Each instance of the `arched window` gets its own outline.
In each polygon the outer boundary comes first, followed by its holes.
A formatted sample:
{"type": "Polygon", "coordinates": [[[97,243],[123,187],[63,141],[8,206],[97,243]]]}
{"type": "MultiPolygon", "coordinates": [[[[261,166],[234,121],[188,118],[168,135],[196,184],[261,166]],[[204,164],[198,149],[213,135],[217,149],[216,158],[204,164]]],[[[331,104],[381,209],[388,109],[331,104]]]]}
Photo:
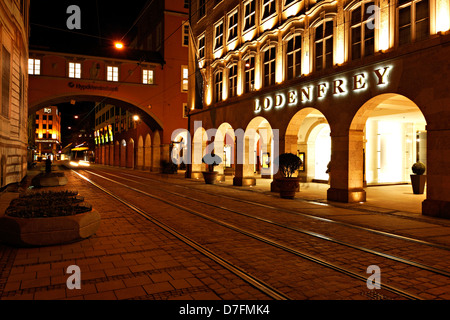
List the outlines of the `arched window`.
{"type": "Polygon", "coordinates": [[[253,56],[249,56],[245,61],[245,65],[244,63],[245,69],[245,93],[251,92],[255,90],[255,57],[253,56]]]}
{"type": "Polygon", "coordinates": [[[267,50],[263,52],[264,56],[263,66],[264,68],[264,85],[265,87],[276,84],[275,83],[275,79],[276,59],[276,47],[274,46],[267,49],[267,50]]]}
{"type": "Polygon", "coordinates": [[[333,63],[333,20],[326,20],[322,24],[315,28],[315,35],[314,39],[315,43],[315,65],[316,71],[332,67],[333,63]]]}
{"type": "Polygon", "coordinates": [[[373,9],[375,4],[374,2],[366,2],[361,4],[350,12],[350,25],[351,59],[354,60],[365,56],[374,55],[375,23],[375,18],[373,9]]]}
{"type": "Polygon", "coordinates": [[[287,41],[286,54],[286,75],[288,80],[301,76],[301,58],[302,36],[299,34],[295,34],[291,39],[287,41]]]}
{"type": "Polygon", "coordinates": [[[233,97],[237,95],[237,64],[234,64],[228,68],[229,90],[229,97],[233,97]]]}
{"type": "Polygon", "coordinates": [[[398,0],[398,42],[400,46],[414,41],[418,41],[428,37],[430,33],[430,19],[429,0],[398,0]]]}
{"type": "Polygon", "coordinates": [[[219,71],[215,74],[214,79],[214,90],[215,102],[219,102],[222,101],[223,89],[223,72],[221,71],[219,71]]]}

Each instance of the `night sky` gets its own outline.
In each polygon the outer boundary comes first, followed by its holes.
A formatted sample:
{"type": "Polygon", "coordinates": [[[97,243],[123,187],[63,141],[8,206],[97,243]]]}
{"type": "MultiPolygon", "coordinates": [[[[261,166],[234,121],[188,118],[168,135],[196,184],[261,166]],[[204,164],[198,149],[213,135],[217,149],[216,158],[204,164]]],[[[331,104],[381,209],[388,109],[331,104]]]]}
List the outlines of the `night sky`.
{"type": "MultiPolygon", "coordinates": [[[[90,48],[103,47],[110,47],[114,41],[124,38],[125,44],[129,38],[129,32],[148,0],[117,1],[99,0],[31,0],[30,11],[30,36],[29,40],[31,49],[70,52],[76,49],[77,52],[88,52],[90,48]],[[81,29],[68,30],[67,21],[72,14],[67,12],[67,8],[71,5],[79,5],[81,13],[81,29]]],[[[62,140],[63,146],[67,144],[72,133],[83,129],[88,131],[90,126],[93,132],[95,120],[93,109],[97,103],[94,102],[77,102],[74,107],[68,103],[57,105],[62,115],[62,140]],[[74,119],[75,114],[79,116],[78,120],[74,119]],[[72,129],[68,129],[69,125],[72,129]]]]}
{"type": "Polygon", "coordinates": [[[31,48],[67,48],[69,51],[71,47],[79,46],[83,47],[96,46],[110,46],[112,42],[125,36],[130,29],[148,0],[117,1],[101,0],[31,0],[30,11],[30,37],[29,39],[31,48]],[[71,17],[71,13],[67,14],[67,8],[71,5],[79,5],[81,13],[81,29],[70,30],[67,26],[67,20],[71,17]]]}

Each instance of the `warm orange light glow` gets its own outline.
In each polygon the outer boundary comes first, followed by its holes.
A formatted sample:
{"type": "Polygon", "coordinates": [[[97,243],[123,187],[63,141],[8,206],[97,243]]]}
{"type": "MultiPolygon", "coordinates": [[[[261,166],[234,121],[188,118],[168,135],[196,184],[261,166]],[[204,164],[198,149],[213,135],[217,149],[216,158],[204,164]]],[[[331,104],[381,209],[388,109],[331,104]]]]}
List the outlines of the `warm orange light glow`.
{"type": "Polygon", "coordinates": [[[133,118],[134,121],[139,121],[139,119],[140,119],[138,115],[134,115],[133,118]]]}
{"type": "Polygon", "coordinates": [[[120,50],[124,48],[124,44],[121,42],[115,42],[114,44],[115,48],[120,50]]]}

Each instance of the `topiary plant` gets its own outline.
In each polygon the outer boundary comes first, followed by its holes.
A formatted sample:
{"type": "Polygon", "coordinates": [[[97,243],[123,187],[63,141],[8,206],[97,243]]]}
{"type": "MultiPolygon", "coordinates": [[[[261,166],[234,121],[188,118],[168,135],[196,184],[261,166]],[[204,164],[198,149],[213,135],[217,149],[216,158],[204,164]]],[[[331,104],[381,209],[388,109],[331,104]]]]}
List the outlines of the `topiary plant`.
{"type": "Polygon", "coordinates": [[[417,175],[422,175],[424,174],[426,170],[426,166],[421,162],[417,162],[413,164],[412,168],[412,172],[417,175]]]}
{"type": "Polygon", "coordinates": [[[214,171],[214,167],[219,165],[222,161],[221,157],[213,153],[209,154],[209,153],[202,158],[202,162],[207,164],[208,166],[208,172],[212,172],[214,171]]]}
{"type": "Polygon", "coordinates": [[[301,166],[302,165],[302,161],[297,155],[290,153],[284,153],[279,156],[279,169],[281,173],[284,177],[290,178],[301,166]]]}

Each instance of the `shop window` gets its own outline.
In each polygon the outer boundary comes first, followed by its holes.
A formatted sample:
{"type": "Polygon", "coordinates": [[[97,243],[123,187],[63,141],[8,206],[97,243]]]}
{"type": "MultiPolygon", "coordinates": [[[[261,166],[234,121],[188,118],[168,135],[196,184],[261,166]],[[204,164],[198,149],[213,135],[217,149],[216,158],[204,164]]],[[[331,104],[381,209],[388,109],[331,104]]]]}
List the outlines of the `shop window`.
{"type": "Polygon", "coordinates": [[[430,19],[429,0],[410,1],[406,0],[398,0],[398,39],[399,45],[402,45],[428,38],[430,31],[430,19]]]}
{"type": "Polygon", "coordinates": [[[288,80],[301,76],[301,55],[302,35],[296,35],[287,42],[287,46],[286,53],[287,54],[286,61],[287,72],[286,73],[288,80]]]}
{"type": "Polygon", "coordinates": [[[358,59],[365,56],[373,55],[374,53],[375,24],[374,17],[372,13],[373,11],[367,9],[371,7],[369,6],[374,6],[374,2],[361,3],[361,4],[358,8],[354,9],[351,13],[351,26],[350,30],[351,46],[351,56],[352,60],[358,59]]]}
{"type": "Polygon", "coordinates": [[[233,97],[237,95],[237,65],[235,64],[228,69],[229,89],[229,97],[233,97]]]}
{"type": "Polygon", "coordinates": [[[223,73],[224,72],[220,71],[216,73],[214,79],[214,90],[215,102],[219,102],[222,101],[223,87],[223,73]]]}
{"type": "Polygon", "coordinates": [[[265,87],[276,84],[275,83],[275,79],[276,59],[276,47],[271,47],[264,52],[264,85],[265,87]]]}
{"type": "Polygon", "coordinates": [[[315,30],[315,65],[316,71],[332,67],[333,61],[333,20],[329,20],[324,22],[319,26],[315,30]]]}
{"type": "Polygon", "coordinates": [[[245,62],[245,93],[250,92],[255,90],[255,58],[253,57],[249,57],[245,62]]]}

